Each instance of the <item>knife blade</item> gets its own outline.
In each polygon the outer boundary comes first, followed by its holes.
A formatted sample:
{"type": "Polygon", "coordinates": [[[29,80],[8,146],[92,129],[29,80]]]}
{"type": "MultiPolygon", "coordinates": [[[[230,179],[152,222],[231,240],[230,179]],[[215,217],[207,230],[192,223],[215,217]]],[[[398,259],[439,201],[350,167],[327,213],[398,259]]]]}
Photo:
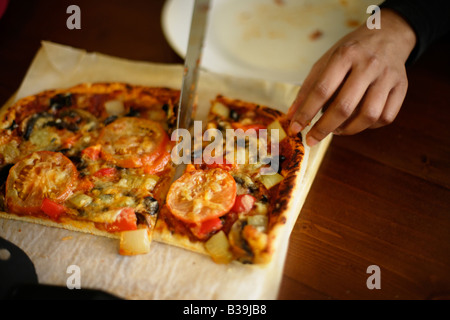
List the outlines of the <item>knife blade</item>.
{"type": "MultiPolygon", "coordinates": [[[[202,52],[207,26],[208,14],[210,6],[210,0],[195,0],[194,4],[187,50],[185,60],[180,99],[177,114],[176,129],[185,129],[189,130],[196,95],[200,66],[202,52]]],[[[183,173],[186,164],[183,163],[177,166],[174,180],[178,179],[183,173]]]]}

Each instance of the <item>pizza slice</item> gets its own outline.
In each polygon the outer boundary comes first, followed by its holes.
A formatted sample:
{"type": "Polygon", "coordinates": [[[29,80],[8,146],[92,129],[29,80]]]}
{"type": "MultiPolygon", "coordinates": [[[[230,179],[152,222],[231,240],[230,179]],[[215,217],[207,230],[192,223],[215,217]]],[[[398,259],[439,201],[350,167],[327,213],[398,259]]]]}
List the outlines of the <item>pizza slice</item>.
{"type": "Polygon", "coordinates": [[[4,112],[1,120],[0,145],[0,211],[6,211],[1,216],[121,239],[121,254],[134,254],[148,251],[159,208],[164,202],[174,168],[170,160],[171,141],[168,136],[174,125],[174,110],[179,97],[179,91],[162,88],[149,88],[118,83],[82,84],[69,89],[47,91],[18,101],[4,112]],[[136,249],[136,239],[140,241],[141,246],[136,249]]]}
{"type": "Polygon", "coordinates": [[[287,207],[289,200],[294,196],[291,192],[297,177],[301,171],[305,151],[300,137],[291,137],[286,134],[288,122],[279,111],[251,103],[218,96],[212,103],[203,138],[199,143],[194,143],[195,147],[192,158],[192,164],[187,166],[186,173],[171,185],[165,203],[160,212],[155,232],[155,239],[209,255],[218,263],[228,263],[235,260],[245,263],[265,264],[271,260],[280,238],[280,234],[289,214],[287,207]],[[214,139],[210,139],[209,135],[214,135],[214,139]]]}

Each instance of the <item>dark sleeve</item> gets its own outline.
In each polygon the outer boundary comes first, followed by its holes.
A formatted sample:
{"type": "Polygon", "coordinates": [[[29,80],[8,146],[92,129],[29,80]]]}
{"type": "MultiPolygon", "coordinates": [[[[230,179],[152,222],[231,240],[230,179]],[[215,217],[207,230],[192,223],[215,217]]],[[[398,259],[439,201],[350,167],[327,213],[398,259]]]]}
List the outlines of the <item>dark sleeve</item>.
{"type": "MultiPolygon", "coordinates": [[[[433,41],[444,35],[450,31],[450,0],[386,0],[380,5],[380,9],[387,8],[394,10],[408,22],[416,33],[417,41],[416,45],[409,57],[407,64],[413,63],[420,57],[433,41]]],[[[381,28],[382,26],[382,14],[381,16],[381,28]]]]}

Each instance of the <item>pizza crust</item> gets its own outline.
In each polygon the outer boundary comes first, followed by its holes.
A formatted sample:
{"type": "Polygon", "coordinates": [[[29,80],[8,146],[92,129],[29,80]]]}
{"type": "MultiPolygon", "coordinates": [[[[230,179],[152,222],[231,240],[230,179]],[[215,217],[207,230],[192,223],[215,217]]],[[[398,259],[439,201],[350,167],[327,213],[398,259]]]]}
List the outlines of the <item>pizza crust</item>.
{"type": "Polygon", "coordinates": [[[85,221],[80,221],[68,219],[61,218],[61,220],[57,222],[53,221],[49,219],[45,219],[32,216],[20,216],[13,214],[4,212],[0,212],[0,218],[2,218],[31,223],[39,224],[45,226],[65,229],[71,231],[75,231],[114,239],[120,239],[120,234],[116,233],[112,233],[100,230],[95,227],[93,222],[85,221]]]}

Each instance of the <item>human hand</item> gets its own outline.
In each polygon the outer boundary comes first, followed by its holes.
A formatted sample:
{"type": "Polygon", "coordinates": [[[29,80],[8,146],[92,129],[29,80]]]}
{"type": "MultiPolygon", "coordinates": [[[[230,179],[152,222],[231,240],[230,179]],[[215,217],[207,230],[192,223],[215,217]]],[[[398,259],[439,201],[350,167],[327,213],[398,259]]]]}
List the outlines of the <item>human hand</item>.
{"type": "Polygon", "coordinates": [[[330,133],[341,135],[348,135],[355,134],[369,128],[377,128],[391,123],[399,112],[407,91],[408,82],[405,67],[405,63],[416,42],[416,36],[409,24],[393,11],[387,10],[381,10],[381,29],[368,29],[365,24],[341,39],[315,63],[288,112],[288,118],[291,119],[290,130],[292,134],[297,134],[307,126],[318,112],[326,105],[326,110],[307,135],[306,142],[309,146],[313,146],[323,139],[330,133]]]}

